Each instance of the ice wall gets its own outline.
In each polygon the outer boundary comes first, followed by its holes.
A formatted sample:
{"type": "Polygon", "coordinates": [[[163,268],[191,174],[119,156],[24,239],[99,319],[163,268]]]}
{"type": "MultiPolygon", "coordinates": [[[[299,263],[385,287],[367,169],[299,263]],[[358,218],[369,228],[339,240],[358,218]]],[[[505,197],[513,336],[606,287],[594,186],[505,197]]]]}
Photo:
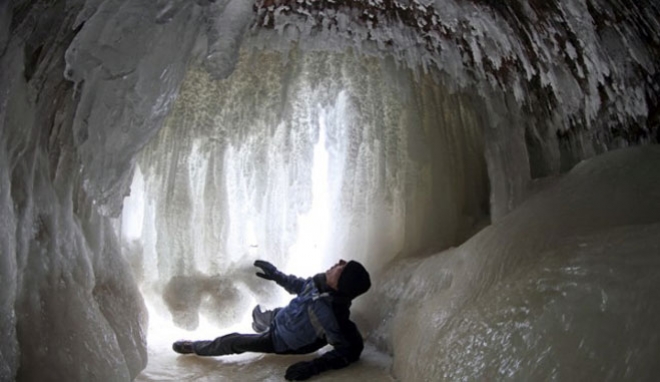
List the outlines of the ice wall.
{"type": "Polygon", "coordinates": [[[2,315],[0,319],[1,340],[0,351],[0,379],[9,379],[15,374],[18,363],[18,344],[16,336],[16,317],[14,306],[16,299],[17,283],[17,271],[16,256],[9,255],[16,252],[15,236],[16,232],[16,222],[9,187],[4,186],[10,184],[9,167],[6,162],[6,151],[4,143],[0,147],[0,179],[3,186],[0,190],[0,246],[2,255],[0,259],[0,278],[5,286],[0,296],[0,311],[2,315]]]}
{"type": "Polygon", "coordinates": [[[292,41],[306,49],[342,50],[347,48],[378,57],[391,57],[397,62],[418,72],[429,73],[450,88],[475,87],[470,91],[485,97],[487,113],[492,123],[486,131],[486,154],[492,186],[492,216],[496,220],[504,216],[522,200],[531,177],[541,177],[565,171],[581,160],[614,148],[640,142],[658,142],[660,132],[656,118],[659,94],[657,56],[660,51],[660,10],[655,2],[563,0],[540,5],[526,0],[506,2],[435,0],[316,1],[260,0],[257,4],[257,19],[250,28],[261,36],[256,46],[288,50],[292,41]]]}
{"type": "MultiPolygon", "coordinates": [[[[364,1],[324,2],[269,0],[254,3],[242,0],[154,1],[102,0],[75,1],[16,0],[0,2],[0,218],[2,242],[0,310],[0,371],[2,379],[37,380],[127,380],[145,365],[144,308],[118,244],[109,219],[118,217],[133,175],[138,152],[155,136],[172,107],[191,60],[208,70],[214,79],[228,78],[240,62],[239,51],[252,48],[281,51],[285,56],[324,50],[392,61],[414,74],[395,75],[419,80],[408,88],[414,98],[437,106],[444,99],[456,100],[445,89],[462,94],[467,109],[484,111],[476,138],[464,142],[484,141],[484,151],[452,153],[449,158],[467,156],[466,163],[485,160],[490,184],[492,217],[499,220],[525,198],[530,179],[566,170],[582,159],[616,147],[657,141],[658,49],[658,5],[652,2],[562,0],[546,4],[436,1],[364,1]]],[[[158,247],[157,230],[185,232],[184,222],[205,217],[196,210],[172,213],[182,217],[179,227],[150,225],[143,228],[155,241],[142,243],[145,251],[158,247]]],[[[201,161],[182,175],[197,180],[218,168],[201,161]]],[[[246,163],[252,154],[236,143],[227,156],[246,163]]],[[[212,233],[200,245],[183,236],[195,250],[212,253],[212,233]]],[[[187,206],[186,198],[202,191],[191,188],[169,190],[187,206]]],[[[410,227],[425,212],[405,213],[415,221],[395,222],[391,227],[410,227]]],[[[412,359],[402,359],[397,369],[405,376],[415,365],[412,359]]],[[[422,224],[420,229],[407,231],[429,238],[437,230],[422,224]]],[[[317,111],[336,108],[339,91],[317,111]]],[[[433,114],[425,108],[419,116],[455,118],[455,113],[433,114]]],[[[462,186],[481,182],[481,171],[462,186]]],[[[419,248],[417,239],[405,238],[410,248],[419,248]]],[[[366,140],[368,149],[377,153],[375,140],[366,140]]],[[[158,208],[150,206],[144,218],[148,221],[158,208]]],[[[314,129],[305,139],[300,142],[316,142],[314,129]]],[[[190,152],[204,153],[203,145],[191,146],[190,152]]],[[[438,129],[429,134],[452,134],[456,131],[438,129]]],[[[299,151],[309,158],[310,146],[299,151]]],[[[375,200],[391,202],[377,193],[375,200]]],[[[436,373],[421,366],[421,373],[436,373]]],[[[381,164],[363,169],[389,167],[381,164]]]]}
{"type": "Polygon", "coordinates": [[[161,125],[171,106],[192,53],[198,32],[201,10],[193,4],[180,2],[137,2],[107,1],[87,3],[72,27],[81,29],[67,49],[65,77],[74,83],[80,96],[73,125],[73,133],[77,151],[85,168],[85,189],[106,214],[116,216],[120,213],[122,200],[130,184],[135,155],[152,137],[161,125]],[[85,15],[90,19],[81,19],[85,15]]]}
{"type": "MultiPolygon", "coordinates": [[[[287,271],[310,275],[327,268],[341,257],[364,261],[374,273],[395,256],[446,247],[460,243],[488,220],[488,190],[479,101],[466,94],[452,94],[425,76],[415,83],[412,72],[391,64],[348,54],[292,51],[287,56],[277,53],[243,52],[231,77],[216,82],[204,70],[192,69],[183,83],[179,99],[158,138],[143,151],[139,164],[145,180],[144,228],[142,237],[134,239],[150,244],[132,253],[146,288],[153,288],[167,300],[174,298],[168,285],[185,282],[186,288],[201,287],[214,277],[255,290],[259,283],[248,270],[255,259],[266,258],[287,271]]],[[[168,301],[181,326],[196,326],[198,310],[205,310],[203,303],[189,305],[168,301]]],[[[222,301],[223,287],[211,293],[213,301],[222,301]]],[[[176,300],[190,300],[183,292],[176,300]]]]}
{"type": "Polygon", "coordinates": [[[402,380],[529,380],[542,379],[653,380],[660,371],[654,359],[660,349],[660,335],[654,323],[658,313],[660,220],[660,150],[656,145],[644,148],[620,150],[583,162],[554,184],[531,198],[501,221],[483,230],[460,247],[415,262],[405,261],[393,267],[370,298],[380,307],[380,316],[386,318],[374,333],[390,333],[395,375],[402,380]]]}
{"type": "MultiPolygon", "coordinates": [[[[0,143],[1,215],[2,255],[0,260],[3,289],[0,294],[2,343],[0,347],[0,380],[29,380],[124,381],[133,379],[146,364],[146,311],[129,266],[121,255],[115,229],[106,215],[119,212],[123,195],[130,183],[135,154],[157,128],[178,85],[176,73],[182,74],[188,58],[184,51],[173,52],[168,45],[151,45],[159,36],[166,40],[186,39],[185,24],[199,10],[192,6],[166,23],[158,24],[155,20],[164,2],[140,5],[118,2],[45,2],[13,1],[0,4],[0,143]],[[130,40],[130,33],[136,33],[147,39],[140,44],[130,40]]],[[[196,35],[193,27],[187,37],[196,35]]]]}

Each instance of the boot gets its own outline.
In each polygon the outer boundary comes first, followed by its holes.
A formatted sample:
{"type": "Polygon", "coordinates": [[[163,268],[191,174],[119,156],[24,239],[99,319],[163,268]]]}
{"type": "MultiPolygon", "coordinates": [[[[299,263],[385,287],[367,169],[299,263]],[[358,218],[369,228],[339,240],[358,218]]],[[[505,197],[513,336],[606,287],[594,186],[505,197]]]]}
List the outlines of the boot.
{"type": "Polygon", "coordinates": [[[180,354],[190,354],[194,353],[193,346],[193,342],[191,341],[178,341],[173,343],[172,347],[174,351],[180,354]]]}
{"type": "Polygon", "coordinates": [[[259,305],[256,305],[252,312],[252,316],[253,320],[252,325],[253,330],[257,333],[263,333],[268,331],[271,323],[280,308],[271,311],[271,310],[264,311],[262,312],[259,305]]]}

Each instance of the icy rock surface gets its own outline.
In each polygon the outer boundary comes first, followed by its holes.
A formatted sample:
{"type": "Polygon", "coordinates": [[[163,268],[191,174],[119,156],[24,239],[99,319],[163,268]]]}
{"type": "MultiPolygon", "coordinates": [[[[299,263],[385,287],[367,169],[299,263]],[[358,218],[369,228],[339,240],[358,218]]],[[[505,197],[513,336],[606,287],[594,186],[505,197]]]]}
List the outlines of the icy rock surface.
{"type": "Polygon", "coordinates": [[[384,321],[374,333],[374,340],[384,333],[391,333],[390,342],[383,342],[394,353],[394,374],[400,380],[423,380],[504,379],[527,380],[554,378],[562,380],[600,379],[631,380],[651,380],[659,371],[655,358],[660,348],[660,334],[655,324],[660,308],[658,291],[660,286],[660,174],[657,170],[660,160],[660,147],[616,150],[582,163],[552,186],[534,196],[501,221],[485,229],[461,246],[422,260],[401,262],[393,267],[371,299],[379,304],[384,321]]]}

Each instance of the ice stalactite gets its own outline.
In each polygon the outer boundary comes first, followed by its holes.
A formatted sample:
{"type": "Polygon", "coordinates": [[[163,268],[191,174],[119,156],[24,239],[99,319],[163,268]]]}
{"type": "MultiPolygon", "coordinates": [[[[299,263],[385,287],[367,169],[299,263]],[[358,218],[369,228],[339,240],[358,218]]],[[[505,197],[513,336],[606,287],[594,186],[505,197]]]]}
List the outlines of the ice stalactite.
{"type": "Polygon", "coordinates": [[[335,51],[353,49],[363,54],[390,58],[418,73],[428,73],[451,89],[467,88],[483,97],[489,117],[502,122],[492,124],[486,143],[490,177],[493,184],[492,215],[495,220],[504,216],[525,198],[525,191],[531,179],[564,172],[580,161],[608,150],[635,144],[657,142],[660,129],[652,116],[659,102],[657,55],[660,51],[660,11],[654,2],[564,0],[541,5],[520,1],[499,4],[487,1],[411,1],[403,0],[318,2],[281,0],[259,0],[255,6],[257,17],[250,29],[260,38],[249,43],[261,48],[288,50],[293,42],[302,49],[335,51]],[[512,165],[516,161],[527,165],[512,165]]]}
{"type": "MultiPolygon", "coordinates": [[[[162,276],[158,292],[175,305],[184,301],[179,324],[194,326],[193,312],[208,310],[225,322],[234,320],[224,304],[248,304],[245,299],[260,288],[241,264],[265,253],[285,263],[286,251],[300,244],[298,226],[310,212],[324,209],[313,196],[316,144],[326,142],[330,214],[336,221],[326,253],[351,253],[378,270],[399,253],[401,257],[463,242],[485,215],[503,221],[527,196],[532,179],[565,172],[584,159],[620,147],[658,142],[658,63],[660,27],[658,5],[651,1],[563,0],[544,2],[358,0],[330,1],[161,0],[151,1],[107,0],[70,1],[18,0],[0,2],[0,191],[2,275],[0,371],[3,380],[128,380],[145,366],[145,309],[115,234],[114,219],[120,215],[141,150],[153,139],[141,160],[145,195],[151,195],[133,210],[143,210],[141,239],[121,246],[144,286],[162,276]],[[211,293],[224,299],[200,298],[211,293]]],[[[413,336],[379,329],[380,339],[394,350],[396,375],[413,379],[494,375],[493,368],[520,361],[516,352],[490,353],[465,341],[475,337],[484,343],[506,337],[517,328],[491,327],[507,317],[497,304],[539,295],[536,286],[494,275],[521,259],[507,260],[506,249],[523,248],[531,239],[519,232],[506,245],[496,241],[478,257],[479,239],[502,231],[499,225],[452,253],[447,273],[440,257],[430,257],[418,273],[402,272],[398,291],[426,302],[411,319],[395,317],[413,336]],[[443,350],[461,345],[483,357],[461,370],[447,368],[456,363],[420,362],[404,355],[410,341],[438,359],[454,359],[443,350]],[[439,293],[467,269],[463,283],[453,288],[448,311],[434,295],[421,294],[415,280],[439,280],[428,289],[439,293]],[[427,329],[448,347],[430,348],[427,329]],[[483,284],[503,293],[485,301],[483,284]]],[[[591,283],[606,311],[610,302],[622,303],[618,289],[599,284],[600,272],[591,283]]],[[[549,316],[522,316],[521,326],[550,321],[578,304],[570,301],[555,311],[552,300],[549,316]]],[[[644,274],[632,309],[636,312],[645,298],[653,302],[654,277],[644,274]]],[[[581,276],[566,271],[548,255],[548,277],[556,282],[581,276]]],[[[586,217],[603,217],[579,204],[568,226],[580,231],[586,217]]],[[[645,240],[626,230],[621,237],[643,248],[645,240]]],[[[619,337],[630,356],[649,356],[619,337]]],[[[517,226],[534,225],[535,214],[527,211],[517,226]]],[[[578,349],[599,347],[589,333],[578,349]]],[[[625,263],[621,281],[640,269],[625,263]]],[[[545,328],[557,334],[557,327],[538,324],[526,339],[545,328]]],[[[655,333],[644,325],[632,338],[655,333]]],[[[376,323],[404,310],[369,318],[376,323]]],[[[615,360],[614,376],[645,375],[621,372],[615,360]]],[[[565,191],[561,197],[571,201],[577,196],[565,191]]],[[[571,362],[553,355],[561,367],[571,362]]],[[[544,276],[537,267],[530,275],[544,276]]]]}
{"type": "MultiPolygon", "coordinates": [[[[400,253],[417,253],[458,244],[488,219],[488,190],[481,132],[483,121],[477,113],[478,103],[468,95],[452,95],[428,79],[415,83],[411,72],[389,64],[345,54],[291,52],[286,56],[276,53],[242,53],[235,72],[226,80],[216,81],[203,71],[192,70],[182,86],[180,97],[158,138],[142,154],[139,167],[144,174],[146,195],[154,204],[145,225],[157,227],[155,237],[143,237],[144,242],[156,243],[154,248],[145,248],[134,263],[143,264],[141,280],[163,294],[163,283],[182,283],[182,277],[204,284],[214,275],[255,288],[253,274],[235,270],[247,268],[256,257],[263,257],[294,271],[304,264],[294,264],[294,251],[303,256],[305,265],[318,265],[306,272],[317,272],[343,256],[363,260],[375,271],[400,253]],[[327,225],[323,237],[313,238],[320,225],[327,225]],[[321,214],[322,220],[313,222],[308,214],[321,214]],[[321,190],[313,180],[327,184],[321,190]]],[[[178,308],[191,311],[194,327],[198,304],[178,308]]]]}

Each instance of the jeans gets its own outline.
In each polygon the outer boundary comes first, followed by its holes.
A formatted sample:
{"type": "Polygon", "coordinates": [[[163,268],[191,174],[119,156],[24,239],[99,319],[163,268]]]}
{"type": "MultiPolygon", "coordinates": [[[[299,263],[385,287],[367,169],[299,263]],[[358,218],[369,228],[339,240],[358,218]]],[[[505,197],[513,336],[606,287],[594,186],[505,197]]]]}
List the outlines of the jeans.
{"type": "Polygon", "coordinates": [[[194,353],[200,356],[217,356],[233,354],[240,354],[246,352],[271,353],[284,354],[307,354],[313,352],[328,344],[325,339],[319,338],[315,341],[298,349],[291,349],[279,352],[275,351],[270,331],[259,334],[244,334],[234,333],[219,337],[212,341],[197,341],[193,342],[194,353]]]}
{"type": "Polygon", "coordinates": [[[275,352],[270,332],[266,332],[259,334],[244,334],[234,333],[219,337],[212,341],[194,341],[193,346],[194,351],[197,355],[204,356],[217,356],[233,354],[240,354],[246,352],[273,353],[275,352]]]}

